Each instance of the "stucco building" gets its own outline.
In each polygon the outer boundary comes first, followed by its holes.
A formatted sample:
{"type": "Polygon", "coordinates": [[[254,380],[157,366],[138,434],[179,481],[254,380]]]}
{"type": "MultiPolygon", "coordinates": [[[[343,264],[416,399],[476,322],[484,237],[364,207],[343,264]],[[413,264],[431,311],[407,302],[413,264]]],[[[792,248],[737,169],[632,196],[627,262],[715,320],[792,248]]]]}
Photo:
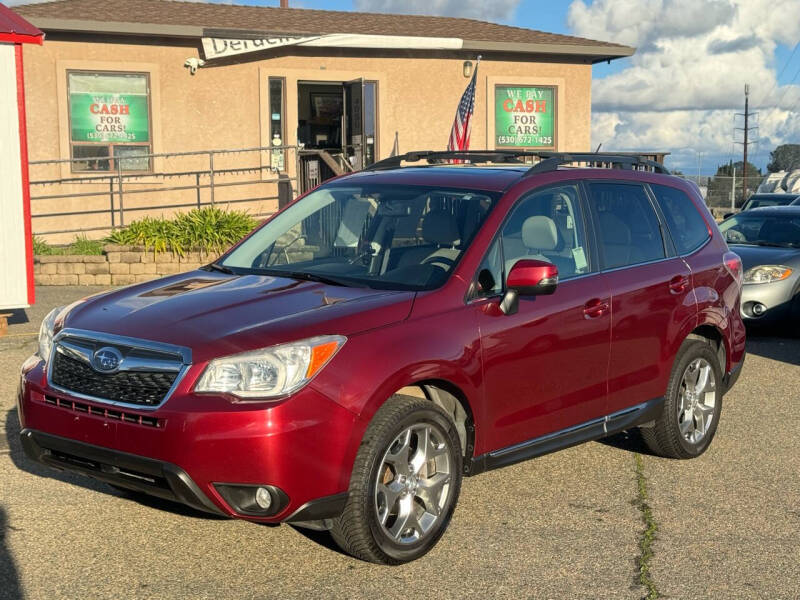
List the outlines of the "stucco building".
{"type": "Polygon", "coordinates": [[[590,145],[592,64],[633,54],[632,47],[458,18],[373,14],[153,0],[64,0],[18,6],[15,10],[47,34],[44,46],[24,48],[29,141],[34,180],[53,183],[34,185],[34,230],[42,233],[73,230],[76,222],[99,232],[120,223],[171,205],[242,200],[239,205],[259,215],[276,209],[275,171],[285,171],[298,189],[338,171],[361,167],[398,150],[445,149],[457,104],[477,66],[475,113],[472,122],[471,148],[513,148],[587,151],[590,145]],[[166,156],[162,154],[299,145],[307,150],[299,159],[294,149],[213,155],[210,177],[208,154],[166,156]],[[244,166],[254,166],[254,171],[235,172],[244,166]],[[117,214],[123,201],[126,214],[117,214]],[[57,159],[65,162],[36,164],[57,159]]]}

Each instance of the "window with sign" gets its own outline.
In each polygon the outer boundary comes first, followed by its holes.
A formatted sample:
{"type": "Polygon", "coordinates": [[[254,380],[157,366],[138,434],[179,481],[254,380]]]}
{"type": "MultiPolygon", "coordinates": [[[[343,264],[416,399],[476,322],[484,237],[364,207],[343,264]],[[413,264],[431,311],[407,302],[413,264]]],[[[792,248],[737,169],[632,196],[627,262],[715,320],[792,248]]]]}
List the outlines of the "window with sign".
{"type": "Polygon", "coordinates": [[[71,71],[67,72],[71,158],[73,171],[107,171],[146,172],[152,170],[151,162],[152,144],[149,76],[145,73],[71,71]]]}
{"type": "Polygon", "coordinates": [[[526,86],[496,85],[495,90],[494,106],[495,116],[495,148],[556,149],[556,125],[557,95],[555,86],[526,86]]]}

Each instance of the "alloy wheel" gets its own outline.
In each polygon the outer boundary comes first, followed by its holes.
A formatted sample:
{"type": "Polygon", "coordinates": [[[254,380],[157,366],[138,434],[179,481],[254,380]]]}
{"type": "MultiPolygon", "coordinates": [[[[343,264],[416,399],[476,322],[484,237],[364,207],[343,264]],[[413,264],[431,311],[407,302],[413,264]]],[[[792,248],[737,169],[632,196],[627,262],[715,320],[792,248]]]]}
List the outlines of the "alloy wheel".
{"type": "Polygon", "coordinates": [[[706,359],[698,358],[689,363],[684,372],[678,394],[678,424],[681,434],[685,440],[692,444],[698,444],[705,436],[711,426],[714,416],[716,401],[716,384],[714,370],[706,359]]]}
{"type": "Polygon", "coordinates": [[[428,424],[415,424],[403,430],[393,441],[383,456],[375,483],[374,504],[379,524],[386,535],[393,541],[400,544],[412,544],[424,538],[442,516],[448,499],[453,462],[446,438],[436,427],[428,424]]]}

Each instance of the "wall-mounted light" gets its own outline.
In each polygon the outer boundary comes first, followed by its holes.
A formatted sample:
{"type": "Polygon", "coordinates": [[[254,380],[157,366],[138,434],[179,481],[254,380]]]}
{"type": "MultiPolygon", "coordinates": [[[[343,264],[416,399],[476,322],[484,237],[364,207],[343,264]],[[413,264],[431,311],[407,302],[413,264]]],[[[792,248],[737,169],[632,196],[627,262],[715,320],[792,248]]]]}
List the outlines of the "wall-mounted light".
{"type": "Polygon", "coordinates": [[[471,77],[473,69],[473,63],[468,60],[463,62],[463,74],[465,78],[467,78],[471,77]]]}

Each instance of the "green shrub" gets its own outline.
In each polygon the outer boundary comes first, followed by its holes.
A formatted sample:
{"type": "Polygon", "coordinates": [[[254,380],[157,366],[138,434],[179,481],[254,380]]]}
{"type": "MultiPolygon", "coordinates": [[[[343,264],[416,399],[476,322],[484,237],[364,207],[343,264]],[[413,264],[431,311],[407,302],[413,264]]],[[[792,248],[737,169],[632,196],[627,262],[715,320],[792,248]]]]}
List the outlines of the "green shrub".
{"type": "Polygon", "coordinates": [[[84,235],[79,235],[67,249],[66,253],[72,255],[101,255],[103,252],[103,240],[90,240],[84,235]]]}
{"type": "Polygon", "coordinates": [[[174,219],[145,217],[121,229],[114,231],[106,240],[111,243],[123,245],[139,245],[157,252],[172,251],[180,255],[197,248],[209,253],[219,253],[238,241],[253,229],[258,224],[254,218],[241,211],[228,211],[213,206],[178,214],[174,219]]]}
{"type": "Polygon", "coordinates": [[[52,246],[44,240],[34,235],[33,238],[33,251],[34,255],[49,255],[62,254],[64,253],[62,248],[52,246]]]}

